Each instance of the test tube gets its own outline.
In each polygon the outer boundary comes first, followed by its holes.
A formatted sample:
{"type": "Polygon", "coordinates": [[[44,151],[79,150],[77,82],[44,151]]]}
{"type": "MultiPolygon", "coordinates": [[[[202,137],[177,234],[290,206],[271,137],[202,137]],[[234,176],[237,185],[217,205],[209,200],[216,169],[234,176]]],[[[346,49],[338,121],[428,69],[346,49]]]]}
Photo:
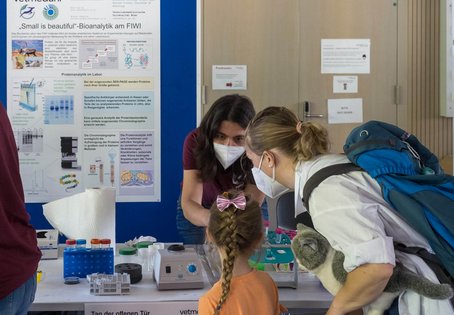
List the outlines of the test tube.
{"type": "Polygon", "coordinates": [[[275,231],[275,242],[276,244],[280,244],[282,241],[282,233],[283,233],[282,229],[278,228],[276,228],[275,231]]]}
{"type": "Polygon", "coordinates": [[[76,247],[76,240],[72,239],[67,239],[65,243],[66,244],[66,248],[71,249],[75,249],[76,247]]]}
{"type": "Polygon", "coordinates": [[[100,245],[101,249],[109,249],[111,244],[111,240],[109,239],[101,239],[100,241],[100,245]]]}
{"type": "Polygon", "coordinates": [[[92,238],[90,242],[91,248],[92,249],[100,249],[100,240],[96,238],[92,238]]]}
{"type": "Polygon", "coordinates": [[[77,249],[86,248],[86,240],[84,239],[77,239],[76,242],[76,247],[77,249]]]}

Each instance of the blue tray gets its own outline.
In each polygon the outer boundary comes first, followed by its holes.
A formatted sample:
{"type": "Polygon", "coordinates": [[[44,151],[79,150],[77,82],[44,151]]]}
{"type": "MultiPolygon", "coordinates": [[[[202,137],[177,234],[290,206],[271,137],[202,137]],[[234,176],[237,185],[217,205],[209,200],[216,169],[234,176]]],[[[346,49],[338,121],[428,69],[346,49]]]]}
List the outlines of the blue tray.
{"type": "Polygon", "coordinates": [[[85,277],[89,274],[95,273],[114,274],[114,255],[113,248],[105,249],[73,249],[65,248],[63,255],[64,265],[64,276],[65,278],[69,276],[85,277]]]}

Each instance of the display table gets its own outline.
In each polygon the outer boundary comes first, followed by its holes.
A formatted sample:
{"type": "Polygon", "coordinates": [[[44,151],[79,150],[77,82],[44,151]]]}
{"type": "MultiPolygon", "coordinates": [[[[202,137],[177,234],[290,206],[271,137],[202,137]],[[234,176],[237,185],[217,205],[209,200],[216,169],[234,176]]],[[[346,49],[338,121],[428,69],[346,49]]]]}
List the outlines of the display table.
{"type": "MultiPolygon", "coordinates": [[[[115,315],[121,307],[122,314],[135,314],[133,310],[139,308],[144,312],[136,311],[140,315],[158,315],[160,309],[166,309],[166,314],[174,314],[169,308],[193,310],[197,310],[197,301],[211,286],[205,271],[204,280],[205,285],[203,289],[176,290],[158,291],[151,272],[143,272],[143,278],[140,282],[131,285],[131,291],[129,295],[98,296],[90,294],[88,281],[80,278],[80,283],[71,285],[64,284],[63,273],[63,258],[55,260],[44,260],[40,262],[39,268],[43,272],[41,281],[38,286],[34,302],[29,311],[83,311],[87,314],[94,315],[99,314],[104,315],[109,313],[115,315]]],[[[290,309],[328,309],[332,297],[321,285],[317,278],[308,273],[299,273],[298,289],[280,288],[279,293],[281,303],[290,309]]],[[[189,312],[185,314],[197,314],[189,312]]]]}

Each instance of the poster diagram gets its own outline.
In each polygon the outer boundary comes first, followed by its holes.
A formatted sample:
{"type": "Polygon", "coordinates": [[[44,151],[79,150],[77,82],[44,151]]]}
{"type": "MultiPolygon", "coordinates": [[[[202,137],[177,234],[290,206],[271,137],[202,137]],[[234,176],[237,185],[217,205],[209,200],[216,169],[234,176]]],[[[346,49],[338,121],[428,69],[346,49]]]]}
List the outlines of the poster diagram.
{"type": "Polygon", "coordinates": [[[45,95],[44,98],[44,124],[55,124],[59,125],[66,124],[74,124],[74,95],[45,95]]]}
{"type": "Polygon", "coordinates": [[[81,40],[79,46],[81,65],[80,67],[83,69],[118,69],[118,59],[117,40],[81,40]]]}
{"type": "Polygon", "coordinates": [[[151,61],[151,50],[150,41],[144,40],[139,40],[135,41],[126,41],[122,44],[123,60],[122,68],[129,69],[134,69],[138,68],[141,69],[145,69],[151,66],[150,59],[151,61]]]}
{"type": "Polygon", "coordinates": [[[19,152],[27,153],[34,152],[43,152],[43,128],[28,128],[26,129],[24,128],[16,130],[15,131],[16,144],[19,152]]]}
{"type": "Polygon", "coordinates": [[[32,79],[32,82],[28,83],[22,83],[20,86],[20,95],[19,106],[29,111],[35,111],[37,107],[36,102],[36,87],[32,79]]]}

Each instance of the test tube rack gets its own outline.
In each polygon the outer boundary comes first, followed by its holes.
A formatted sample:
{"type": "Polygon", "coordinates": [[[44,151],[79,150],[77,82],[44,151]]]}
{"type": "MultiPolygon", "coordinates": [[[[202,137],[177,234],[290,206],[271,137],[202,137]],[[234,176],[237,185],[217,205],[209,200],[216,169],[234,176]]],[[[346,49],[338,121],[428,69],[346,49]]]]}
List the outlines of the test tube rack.
{"type": "Polygon", "coordinates": [[[101,249],[79,248],[73,249],[69,248],[65,248],[63,255],[64,265],[64,277],[76,276],[81,278],[93,273],[114,274],[114,255],[113,248],[101,249]]]}
{"type": "Polygon", "coordinates": [[[87,275],[87,279],[90,285],[90,294],[97,295],[122,295],[130,293],[130,275],[126,273],[114,273],[113,275],[99,274],[96,273],[87,275]]]}

